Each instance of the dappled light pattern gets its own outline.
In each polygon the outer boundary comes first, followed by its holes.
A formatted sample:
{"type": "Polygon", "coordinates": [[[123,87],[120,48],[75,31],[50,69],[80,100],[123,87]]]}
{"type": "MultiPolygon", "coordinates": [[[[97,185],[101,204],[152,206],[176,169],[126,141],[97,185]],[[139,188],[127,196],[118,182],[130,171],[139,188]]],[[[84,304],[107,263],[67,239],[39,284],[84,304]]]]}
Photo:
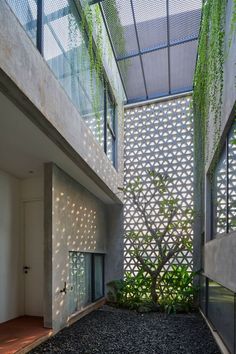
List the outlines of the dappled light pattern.
{"type": "MultiPolygon", "coordinates": [[[[190,106],[191,100],[190,96],[169,101],[156,103],[138,107],[127,109],[125,115],[125,186],[139,177],[146,182],[142,196],[142,207],[146,204],[146,210],[155,225],[162,231],[165,227],[166,220],[158,213],[159,209],[159,204],[158,195],[153,195],[153,188],[147,173],[148,169],[155,170],[159,173],[169,176],[170,180],[168,191],[173,198],[177,198],[182,210],[188,209],[192,210],[193,206],[193,127],[192,112],[190,106]]],[[[131,200],[126,196],[125,205],[125,270],[135,274],[138,268],[138,264],[132,252],[137,246],[136,241],[129,237],[130,232],[134,232],[143,238],[142,247],[141,251],[153,260],[157,258],[158,253],[156,243],[150,244],[144,240],[147,233],[144,221],[140,216],[131,200]]],[[[192,253],[187,251],[182,251],[178,256],[171,260],[167,265],[167,270],[172,263],[186,265],[192,269],[192,253]]],[[[182,233],[180,222],[178,227],[172,233],[168,232],[165,240],[170,248],[173,243],[173,238],[182,233]]],[[[184,216],[181,210],[176,216],[176,220],[183,221],[184,216]]],[[[192,225],[185,231],[191,239],[193,235],[192,225]]]]}
{"type": "MultiPolygon", "coordinates": [[[[79,252],[87,252],[92,253],[96,252],[105,253],[106,231],[106,211],[102,202],[101,202],[84,188],[55,166],[53,178],[53,237],[52,253],[53,271],[54,276],[53,283],[53,320],[58,324],[65,323],[74,312],[87,302],[84,296],[86,289],[77,297],[79,304],[75,298],[73,301],[73,294],[80,285],[75,271],[71,277],[71,267],[75,269],[81,262],[81,273],[85,271],[83,265],[86,259],[71,257],[79,252]]],[[[86,276],[85,272],[83,276],[86,276]]]]}

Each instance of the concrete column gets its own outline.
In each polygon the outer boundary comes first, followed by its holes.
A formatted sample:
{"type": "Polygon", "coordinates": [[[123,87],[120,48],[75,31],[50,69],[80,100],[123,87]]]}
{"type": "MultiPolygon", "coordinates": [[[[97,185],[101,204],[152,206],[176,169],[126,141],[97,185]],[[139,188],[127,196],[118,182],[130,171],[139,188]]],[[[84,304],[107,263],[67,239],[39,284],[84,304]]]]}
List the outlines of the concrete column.
{"type": "Polygon", "coordinates": [[[113,280],[122,279],[124,274],[123,266],[124,264],[124,230],[123,209],[123,205],[110,205],[107,212],[108,218],[108,222],[107,245],[107,253],[105,259],[105,284],[113,280]]]}

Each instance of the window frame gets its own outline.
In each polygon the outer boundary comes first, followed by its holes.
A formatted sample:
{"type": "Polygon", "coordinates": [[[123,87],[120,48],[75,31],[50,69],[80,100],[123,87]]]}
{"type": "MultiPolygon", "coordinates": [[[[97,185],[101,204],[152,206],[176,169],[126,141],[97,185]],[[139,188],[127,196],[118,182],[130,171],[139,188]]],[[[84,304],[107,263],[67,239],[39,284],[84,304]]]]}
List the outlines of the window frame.
{"type": "Polygon", "coordinates": [[[112,140],[112,160],[109,159],[112,163],[115,168],[116,168],[116,143],[117,139],[116,132],[116,109],[117,105],[114,97],[112,94],[111,89],[108,83],[106,81],[104,91],[104,105],[105,109],[104,110],[105,114],[104,119],[104,152],[105,152],[107,156],[108,144],[108,132],[111,136],[112,140]],[[113,108],[112,121],[112,127],[108,121],[108,98],[112,104],[113,108]]]}
{"type": "Polygon", "coordinates": [[[93,303],[103,298],[105,294],[105,255],[102,253],[91,253],[91,295],[92,303],[93,303]],[[96,298],[95,295],[95,280],[96,282],[95,275],[95,257],[98,256],[102,257],[102,294],[100,297],[96,298]]]}
{"type": "MultiPolygon", "coordinates": [[[[86,304],[86,307],[98,301],[103,298],[104,298],[105,294],[105,254],[103,253],[94,253],[79,251],[71,251],[70,249],[69,254],[75,253],[78,257],[78,255],[85,254],[90,256],[90,266],[91,264],[90,273],[90,285],[89,290],[90,288],[90,293],[88,294],[91,301],[86,304]],[[102,257],[102,294],[101,296],[96,298],[95,293],[95,280],[96,282],[95,275],[95,257],[97,256],[102,257]]],[[[71,269],[70,267],[70,271],[71,273],[71,269]]],[[[80,311],[82,310],[77,310],[80,311]]]]}
{"type": "Polygon", "coordinates": [[[230,138],[233,129],[236,129],[236,119],[234,119],[228,130],[219,155],[213,171],[212,174],[211,191],[210,189],[211,195],[211,213],[210,236],[210,240],[212,240],[220,237],[225,235],[229,235],[234,232],[236,231],[236,230],[230,230],[229,217],[229,212],[230,208],[229,201],[229,188],[230,182],[229,175],[230,169],[229,160],[230,142],[230,138]],[[225,169],[226,177],[226,219],[225,232],[223,233],[218,233],[214,231],[217,229],[216,218],[216,210],[214,201],[215,187],[215,181],[217,177],[216,172],[220,162],[224,153],[225,153],[226,163],[225,169]]]}

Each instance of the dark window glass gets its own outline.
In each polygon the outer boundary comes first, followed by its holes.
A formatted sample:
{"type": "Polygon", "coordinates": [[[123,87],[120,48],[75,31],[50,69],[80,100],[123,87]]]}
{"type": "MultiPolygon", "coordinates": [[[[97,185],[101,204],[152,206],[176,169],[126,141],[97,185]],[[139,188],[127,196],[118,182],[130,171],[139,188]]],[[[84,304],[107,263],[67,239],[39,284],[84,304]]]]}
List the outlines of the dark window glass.
{"type": "Polygon", "coordinates": [[[212,198],[213,204],[213,229],[212,231],[213,237],[218,234],[227,233],[231,232],[236,231],[236,122],[235,122],[230,130],[226,140],[225,146],[215,170],[213,180],[212,198]]]}
{"type": "Polygon", "coordinates": [[[208,315],[209,319],[217,330],[220,335],[227,346],[232,353],[234,352],[234,294],[229,290],[223,287],[215,282],[209,280],[208,295],[208,315]]]}
{"type": "Polygon", "coordinates": [[[206,280],[205,276],[201,275],[200,276],[200,307],[203,313],[206,314],[206,300],[207,290],[206,285],[207,287],[206,280]]]}
{"type": "Polygon", "coordinates": [[[103,255],[98,255],[94,254],[94,300],[96,300],[104,296],[104,292],[103,288],[104,288],[103,269],[103,255]]]}
{"type": "Polygon", "coordinates": [[[213,184],[213,216],[214,214],[213,223],[213,231],[214,235],[228,232],[227,231],[227,172],[227,166],[226,149],[225,147],[219,162],[216,168],[213,184]]]}

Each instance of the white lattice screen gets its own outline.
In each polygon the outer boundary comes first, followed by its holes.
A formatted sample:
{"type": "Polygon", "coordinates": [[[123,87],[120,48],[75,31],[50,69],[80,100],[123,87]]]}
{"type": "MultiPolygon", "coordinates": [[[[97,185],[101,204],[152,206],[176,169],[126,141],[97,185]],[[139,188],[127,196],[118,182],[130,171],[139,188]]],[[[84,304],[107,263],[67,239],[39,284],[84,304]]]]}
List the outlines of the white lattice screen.
{"type": "MultiPolygon", "coordinates": [[[[125,112],[125,186],[139,176],[145,178],[148,169],[154,169],[163,174],[168,174],[171,180],[170,187],[170,191],[173,196],[178,198],[180,205],[184,208],[193,208],[193,118],[190,106],[191,100],[191,96],[166,101],[154,103],[143,106],[131,108],[127,108],[125,112]]],[[[126,197],[125,204],[125,261],[124,270],[135,274],[137,267],[137,263],[131,252],[134,246],[127,236],[130,230],[145,236],[146,231],[144,223],[138,214],[131,200],[126,197]]],[[[169,267],[171,263],[185,264],[192,268],[192,254],[185,251],[170,261],[169,267]]],[[[154,245],[148,245],[144,243],[142,250],[151,257],[158,253],[154,245]]],[[[151,184],[146,183],[142,202],[145,203],[151,195],[151,184]]],[[[151,200],[149,207],[150,216],[155,214],[155,208],[158,204],[159,200],[151,200]]],[[[155,223],[163,229],[164,223],[160,215],[156,213],[155,218],[155,223]]],[[[167,235],[167,240],[171,244],[171,235],[167,235]]],[[[193,229],[189,230],[190,237],[193,237],[193,229]]],[[[182,230],[176,230],[177,233],[182,230]]]]}

